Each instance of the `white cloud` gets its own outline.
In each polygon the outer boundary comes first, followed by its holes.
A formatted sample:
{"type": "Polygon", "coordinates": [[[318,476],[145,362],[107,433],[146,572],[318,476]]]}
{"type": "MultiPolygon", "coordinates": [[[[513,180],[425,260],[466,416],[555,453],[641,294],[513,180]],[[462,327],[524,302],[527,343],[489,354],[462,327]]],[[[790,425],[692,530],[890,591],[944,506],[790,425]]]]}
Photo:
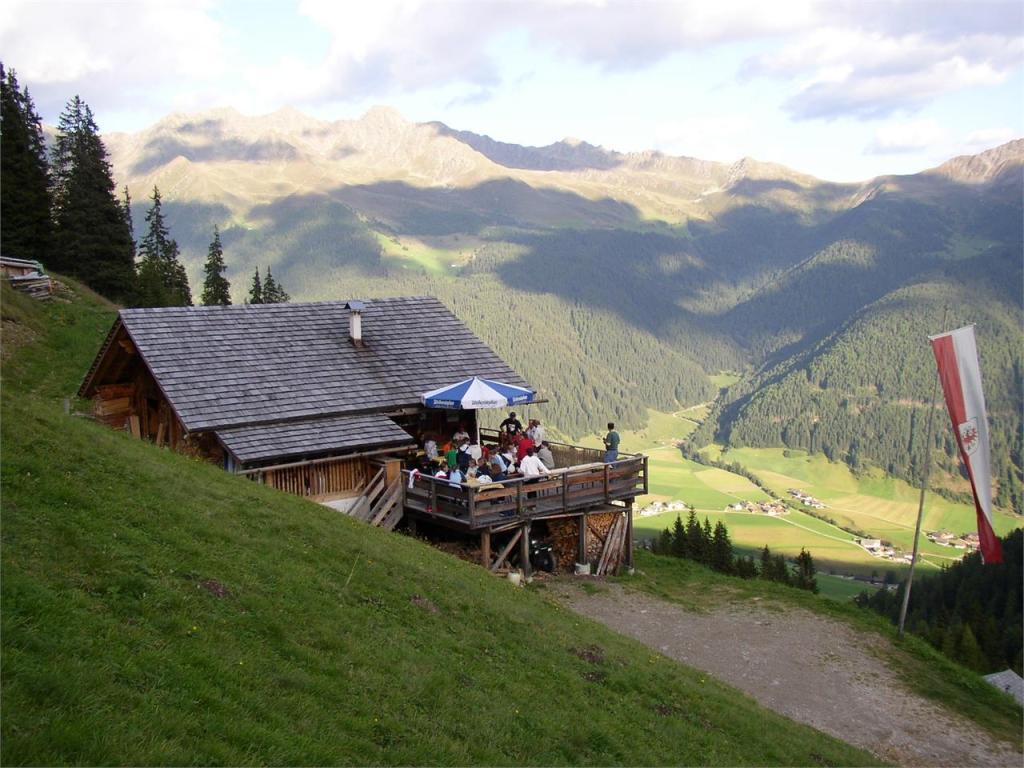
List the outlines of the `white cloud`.
{"type": "Polygon", "coordinates": [[[7,3],[0,28],[0,50],[4,51],[5,62],[17,69],[21,82],[28,84],[43,111],[55,101],[61,104],[77,91],[87,102],[97,97],[111,109],[157,97],[163,85],[187,81],[192,85],[220,77],[227,67],[221,47],[222,26],[210,16],[211,3],[204,0],[177,0],[171,3],[148,0],[133,2],[26,2],[17,0],[7,3]]]}
{"type": "Polygon", "coordinates": [[[961,153],[974,154],[1005,143],[1018,137],[1010,127],[996,127],[976,130],[969,133],[960,144],[961,153]]]}
{"type": "Polygon", "coordinates": [[[750,151],[750,137],[756,130],[750,115],[734,115],[707,115],[690,117],[675,121],[663,121],[654,126],[654,147],[667,154],[693,156],[701,159],[728,162],[735,161],[750,151]]]}
{"type": "Polygon", "coordinates": [[[1005,81],[1012,71],[1024,65],[1024,42],[1011,31],[1009,35],[977,34],[944,41],[920,34],[911,34],[895,37],[875,32],[852,31],[841,26],[818,30],[796,40],[777,51],[750,59],[745,63],[744,74],[788,78],[797,82],[797,92],[787,100],[785,107],[796,119],[831,118],[843,115],[869,119],[883,117],[898,111],[913,111],[944,93],[971,87],[996,85],[1005,81]]]}
{"type": "Polygon", "coordinates": [[[937,147],[946,145],[949,140],[948,132],[933,120],[925,119],[916,121],[893,123],[879,127],[867,148],[867,152],[873,154],[898,154],[919,152],[923,150],[933,150],[937,147]]]}

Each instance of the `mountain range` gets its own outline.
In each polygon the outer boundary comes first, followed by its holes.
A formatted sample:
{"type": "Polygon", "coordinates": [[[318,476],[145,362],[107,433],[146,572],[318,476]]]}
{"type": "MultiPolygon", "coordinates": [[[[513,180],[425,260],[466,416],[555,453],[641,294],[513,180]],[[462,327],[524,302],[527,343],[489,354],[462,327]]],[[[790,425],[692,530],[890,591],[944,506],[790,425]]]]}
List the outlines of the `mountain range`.
{"type": "MultiPolygon", "coordinates": [[[[744,372],[744,379],[721,397],[700,438],[821,450],[857,466],[865,461],[910,478],[920,469],[923,448],[907,438],[931,393],[926,336],[946,325],[977,323],[997,442],[997,474],[1001,504],[1019,507],[1021,491],[1021,314],[1024,139],[911,176],[884,176],[853,184],[828,183],[779,165],[747,158],[728,164],[650,152],[618,153],[571,138],[543,147],[522,147],[435,123],[413,123],[380,106],[357,120],[324,122],[290,109],[251,118],[230,110],[171,115],[141,133],[104,135],[116,177],[133,195],[137,233],[144,226],[145,198],[158,185],[168,222],[196,287],[214,226],[220,228],[235,299],[241,301],[255,267],[269,268],[296,300],[428,293],[440,297],[551,400],[544,417],[568,437],[592,431],[610,418],[638,427],[650,408],[666,411],[717,397],[709,375],[723,369],[744,372]]],[[[938,435],[932,447],[946,471],[940,480],[953,492],[963,489],[948,442],[938,435]]]]}

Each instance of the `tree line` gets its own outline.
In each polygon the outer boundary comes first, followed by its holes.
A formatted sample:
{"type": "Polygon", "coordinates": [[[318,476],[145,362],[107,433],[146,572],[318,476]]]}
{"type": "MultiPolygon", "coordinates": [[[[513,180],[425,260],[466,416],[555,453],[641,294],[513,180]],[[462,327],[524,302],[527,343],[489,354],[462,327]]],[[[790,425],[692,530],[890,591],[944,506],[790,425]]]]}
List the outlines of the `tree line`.
{"type": "Polygon", "coordinates": [[[735,554],[727,528],[721,519],[712,527],[706,516],[702,525],[697,519],[695,510],[690,508],[686,523],[678,514],[673,525],[666,529],[650,544],[653,553],[692,560],[721,573],[747,579],[760,578],[817,593],[816,570],[811,554],[802,548],[795,561],[795,567],[791,569],[782,554],[772,554],[768,546],[764,546],[757,561],[750,555],[743,556],[735,554]]]}
{"type": "MultiPolygon", "coordinates": [[[[6,256],[41,262],[50,270],[76,278],[109,299],[140,307],[192,306],[193,296],[177,243],[170,233],[163,211],[160,190],[154,185],[143,238],[136,243],[131,214],[132,203],[127,186],[119,200],[108,156],[90,107],[77,95],[69,100],[60,116],[52,151],[48,151],[41,121],[28,89],[20,86],[15,72],[0,65],[0,106],[2,113],[0,168],[0,194],[4,220],[0,235],[0,248],[6,256]]],[[[230,305],[231,299],[219,230],[215,226],[205,265],[201,301],[205,305],[230,305]]],[[[248,303],[277,303],[290,300],[287,292],[268,270],[261,284],[258,267],[248,303]]]]}
{"type": "MultiPolygon", "coordinates": [[[[1024,530],[1018,528],[1001,539],[1004,563],[984,565],[980,553],[974,552],[935,575],[922,577],[913,584],[905,625],[906,630],[922,637],[950,658],[983,674],[1011,668],[1021,675],[1024,664],[1024,631],[1022,623],[1022,586],[1024,582],[1024,530]]],[[[861,607],[875,611],[897,624],[905,587],[902,583],[896,591],[878,590],[873,594],[863,592],[854,599],[861,607]]]]}

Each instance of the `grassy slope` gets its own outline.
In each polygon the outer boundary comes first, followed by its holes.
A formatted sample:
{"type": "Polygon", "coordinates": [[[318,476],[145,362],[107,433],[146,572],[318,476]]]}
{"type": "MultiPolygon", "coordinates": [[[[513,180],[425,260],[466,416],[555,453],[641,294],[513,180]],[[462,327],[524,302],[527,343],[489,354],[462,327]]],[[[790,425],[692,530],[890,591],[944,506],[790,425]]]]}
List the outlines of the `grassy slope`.
{"type": "Polygon", "coordinates": [[[1022,748],[1022,710],[1015,700],[987,683],[977,674],[954,663],[920,639],[911,635],[898,637],[894,626],[877,614],[857,608],[852,604],[820,599],[811,593],[757,580],[746,581],[718,574],[691,561],[653,555],[645,551],[637,551],[637,574],[619,578],[628,587],[646,591],[695,611],[707,611],[728,603],[745,604],[753,598],[760,598],[762,606],[783,611],[789,608],[803,608],[849,624],[872,638],[871,644],[897,677],[922,696],[932,699],[971,720],[994,737],[1012,744],[1019,752],[1022,748]]]}
{"type": "Polygon", "coordinates": [[[768,712],[726,686],[701,684],[700,676],[596,625],[564,613],[531,591],[517,590],[476,568],[413,540],[354,523],[324,508],[264,488],[62,412],[59,399],[72,391],[110,321],[111,309],[82,302],[23,308],[5,294],[5,314],[23,310],[22,325],[35,325],[41,340],[14,354],[3,370],[3,694],[3,764],[353,763],[512,764],[867,764],[871,756],[768,712]],[[572,651],[591,644],[603,648],[604,660],[594,665],[572,651]]]}

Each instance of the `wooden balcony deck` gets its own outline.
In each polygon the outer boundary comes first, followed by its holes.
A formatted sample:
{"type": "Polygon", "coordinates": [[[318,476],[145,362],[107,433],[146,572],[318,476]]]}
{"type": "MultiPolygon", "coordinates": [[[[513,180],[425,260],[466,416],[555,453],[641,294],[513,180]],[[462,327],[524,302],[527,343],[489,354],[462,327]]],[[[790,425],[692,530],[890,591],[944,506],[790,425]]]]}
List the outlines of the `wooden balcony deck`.
{"type": "Polygon", "coordinates": [[[418,474],[410,481],[410,471],[403,471],[404,506],[407,511],[420,514],[451,526],[471,531],[512,527],[530,520],[575,515],[609,505],[612,501],[629,502],[648,490],[647,456],[641,455],[621,455],[618,460],[609,464],[594,460],[603,452],[576,446],[548,443],[556,457],[578,459],[576,464],[552,471],[551,475],[537,478],[515,478],[487,485],[453,484],[448,481],[418,474]]]}

